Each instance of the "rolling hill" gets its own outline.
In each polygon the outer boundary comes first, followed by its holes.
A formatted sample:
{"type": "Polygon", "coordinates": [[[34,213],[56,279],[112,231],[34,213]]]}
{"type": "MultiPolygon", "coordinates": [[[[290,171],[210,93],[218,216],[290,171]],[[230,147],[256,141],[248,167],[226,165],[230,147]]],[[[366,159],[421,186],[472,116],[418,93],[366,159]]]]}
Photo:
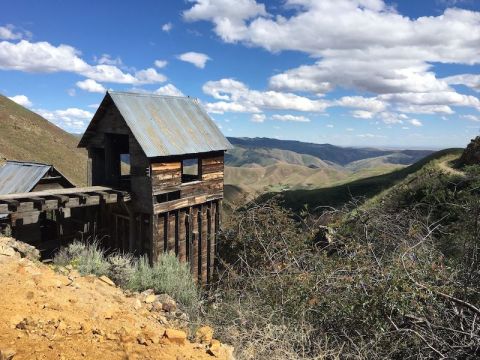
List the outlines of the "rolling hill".
{"type": "Polygon", "coordinates": [[[39,162],[52,164],[76,185],[86,185],[86,174],[87,156],[85,150],[77,148],[78,139],[54,125],[42,117],[5,97],[0,94],[0,158],[3,159],[39,162]]]}
{"type": "Polygon", "coordinates": [[[357,180],[340,185],[311,190],[297,190],[285,191],[281,193],[270,193],[260,196],[259,201],[264,201],[278,195],[280,201],[287,207],[295,211],[299,211],[306,206],[313,211],[325,206],[339,207],[354,198],[362,197],[371,198],[379,194],[383,191],[393,186],[420,169],[427,164],[437,160],[441,164],[447,159],[453,159],[459,157],[463,149],[452,148],[435,152],[411,165],[395,171],[381,175],[369,177],[357,180]]]}
{"type": "MultiPolygon", "coordinates": [[[[288,190],[315,189],[334,186],[364,178],[384,174],[407,166],[432,153],[432,150],[384,150],[372,148],[347,148],[326,144],[316,144],[297,141],[271,139],[267,138],[232,138],[228,140],[234,145],[234,149],[228,151],[225,158],[225,183],[236,187],[236,195],[240,191],[251,194],[260,194],[268,192],[275,192],[288,190]]],[[[226,198],[230,200],[228,191],[226,198]]]]}

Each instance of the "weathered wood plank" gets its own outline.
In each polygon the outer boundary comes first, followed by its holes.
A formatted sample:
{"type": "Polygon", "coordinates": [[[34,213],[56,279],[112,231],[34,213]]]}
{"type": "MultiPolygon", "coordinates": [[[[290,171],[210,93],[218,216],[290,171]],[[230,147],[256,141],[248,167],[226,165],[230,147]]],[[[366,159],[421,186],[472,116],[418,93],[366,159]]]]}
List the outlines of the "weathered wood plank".
{"type": "Polygon", "coordinates": [[[78,193],[84,193],[102,191],[107,191],[112,190],[111,188],[98,186],[93,186],[91,187],[86,187],[59,189],[54,189],[34,192],[24,193],[10,194],[6,194],[0,195],[0,200],[10,200],[26,198],[37,197],[44,197],[52,195],[66,195],[78,193]]]}
{"type": "Polygon", "coordinates": [[[176,200],[160,203],[154,205],[154,213],[158,214],[159,213],[176,210],[187,207],[201,204],[206,202],[215,200],[223,198],[223,192],[214,194],[188,197],[183,199],[176,200]]]}
{"type": "Polygon", "coordinates": [[[186,260],[186,243],[187,227],[186,220],[187,222],[186,215],[186,210],[182,210],[179,212],[178,227],[178,255],[180,262],[185,262],[186,260]]]}
{"type": "Polygon", "coordinates": [[[167,252],[174,251],[175,251],[175,247],[176,229],[176,219],[177,215],[175,211],[168,213],[168,236],[166,248],[167,252]]]}
{"type": "Polygon", "coordinates": [[[202,284],[207,284],[207,265],[208,243],[208,229],[207,204],[203,204],[201,208],[201,215],[202,213],[201,222],[201,255],[199,260],[200,264],[199,271],[201,272],[200,279],[202,284]]]}
{"type": "Polygon", "coordinates": [[[152,172],[156,172],[159,171],[159,172],[171,170],[180,169],[182,165],[180,161],[175,161],[177,162],[159,163],[152,163],[151,166],[152,172]]]}

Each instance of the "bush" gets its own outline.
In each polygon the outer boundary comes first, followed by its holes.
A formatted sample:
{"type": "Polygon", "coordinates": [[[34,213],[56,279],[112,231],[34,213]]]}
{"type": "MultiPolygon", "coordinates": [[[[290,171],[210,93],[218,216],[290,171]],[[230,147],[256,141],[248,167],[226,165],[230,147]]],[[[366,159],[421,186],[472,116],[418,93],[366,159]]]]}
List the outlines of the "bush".
{"type": "Polygon", "coordinates": [[[93,274],[97,276],[109,275],[110,265],[106,258],[103,250],[99,246],[97,241],[90,243],[86,243],[75,241],[66,247],[61,249],[54,258],[54,264],[62,266],[71,265],[75,267],[82,275],[93,274]]]}
{"type": "Polygon", "coordinates": [[[166,253],[161,255],[156,263],[151,267],[146,258],[140,258],[136,265],[127,287],[132,290],[141,291],[148,289],[152,289],[157,293],[165,293],[170,295],[176,300],[188,308],[198,304],[199,298],[198,290],[190,272],[189,264],[184,263],[180,263],[174,253],[166,253]]]}
{"type": "Polygon", "coordinates": [[[143,291],[152,288],[157,294],[165,293],[171,296],[178,302],[186,307],[193,316],[193,309],[198,307],[199,295],[196,285],[191,275],[189,265],[185,263],[180,263],[174,253],[162,254],[152,267],[146,258],[134,259],[130,254],[115,253],[108,255],[101,249],[97,241],[90,243],[75,241],[59,251],[54,258],[54,264],[60,266],[73,265],[82,275],[93,274],[97,276],[105,275],[112,279],[118,286],[135,291],[143,291]]]}

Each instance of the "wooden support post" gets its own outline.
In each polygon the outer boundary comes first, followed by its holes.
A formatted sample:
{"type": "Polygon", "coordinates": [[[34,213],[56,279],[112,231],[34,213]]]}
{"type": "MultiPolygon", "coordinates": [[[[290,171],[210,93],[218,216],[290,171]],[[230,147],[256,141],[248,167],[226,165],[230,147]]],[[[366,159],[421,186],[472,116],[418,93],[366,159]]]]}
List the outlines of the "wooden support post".
{"type": "Polygon", "coordinates": [[[172,251],[174,252],[175,251],[176,225],[176,218],[178,214],[176,211],[172,211],[174,212],[169,212],[168,229],[167,249],[165,250],[168,252],[172,251]]]}
{"type": "Polygon", "coordinates": [[[187,211],[183,210],[179,212],[178,225],[178,245],[177,252],[179,259],[180,262],[185,262],[186,260],[186,212],[187,211]]]}
{"type": "Polygon", "coordinates": [[[198,215],[198,208],[194,207],[192,210],[192,219],[191,217],[192,229],[191,238],[192,240],[190,249],[191,253],[191,258],[190,263],[193,280],[198,281],[198,267],[199,247],[198,249],[199,241],[198,215]]]}
{"type": "Polygon", "coordinates": [[[210,242],[208,250],[209,252],[209,277],[208,281],[211,282],[213,278],[215,267],[215,248],[216,228],[215,224],[216,212],[216,204],[214,201],[212,204],[211,202],[209,225],[210,225],[209,236],[210,242]]]}
{"type": "Polygon", "coordinates": [[[151,216],[154,220],[154,228],[153,239],[152,250],[153,254],[152,259],[153,257],[153,263],[157,261],[160,254],[164,252],[164,242],[165,236],[166,214],[159,214],[151,216]]]}
{"type": "Polygon", "coordinates": [[[207,207],[207,203],[201,206],[201,251],[200,249],[201,255],[199,261],[199,268],[201,283],[206,285],[207,281],[207,264],[208,242],[208,226],[207,207]]]}

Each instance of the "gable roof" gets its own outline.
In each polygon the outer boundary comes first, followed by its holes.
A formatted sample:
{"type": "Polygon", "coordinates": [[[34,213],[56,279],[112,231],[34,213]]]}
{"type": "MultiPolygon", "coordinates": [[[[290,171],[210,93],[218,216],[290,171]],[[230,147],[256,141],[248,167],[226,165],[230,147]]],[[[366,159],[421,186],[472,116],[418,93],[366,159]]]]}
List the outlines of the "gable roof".
{"type": "Polygon", "coordinates": [[[80,142],[78,147],[86,147],[89,142],[89,138],[95,130],[96,124],[103,116],[105,108],[113,105],[117,108],[147,157],[155,157],[201,153],[231,149],[231,145],[216,125],[196,99],[188,97],[169,96],[150,94],[119,92],[108,91],[80,142]]]}
{"type": "Polygon", "coordinates": [[[51,165],[36,163],[13,161],[7,161],[3,167],[0,167],[0,194],[6,194],[30,192],[52,167],[51,165]]]}

